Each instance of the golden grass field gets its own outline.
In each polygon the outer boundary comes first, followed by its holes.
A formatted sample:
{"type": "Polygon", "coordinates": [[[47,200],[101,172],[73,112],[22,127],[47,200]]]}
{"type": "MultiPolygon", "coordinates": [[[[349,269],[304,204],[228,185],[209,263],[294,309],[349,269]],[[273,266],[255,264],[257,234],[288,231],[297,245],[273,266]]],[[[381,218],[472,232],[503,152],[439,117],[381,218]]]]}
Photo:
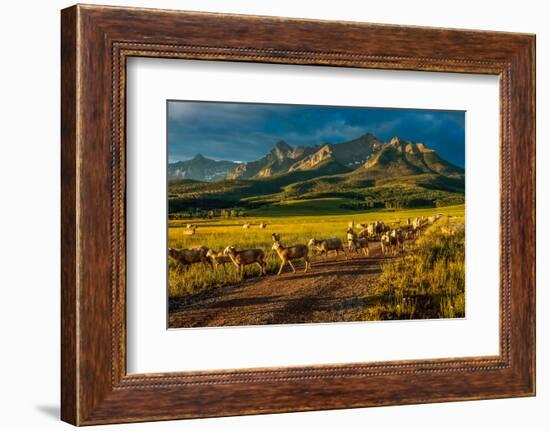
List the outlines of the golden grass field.
{"type": "MultiPolygon", "coordinates": [[[[274,231],[281,235],[281,242],[286,245],[305,244],[312,238],[340,237],[345,244],[346,230],[349,222],[366,223],[378,220],[396,227],[417,216],[429,216],[439,213],[445,215],[435,225],[428,229],[412,248],[413,256],[385,266],[380,277],[379,295],[388,295],[389,308],[377,310],[377,315],[366,313],[365,320],[373,320],[377,318],[410,318],[415,315],[414,304],[401,303],[402,296],[393,294],[397,287],[412,289],[410,293],[427,296],[437,294],[432,287],[440,283],[448,284],[455,282],[447,277],[445,273],[457,278],[456,270],[462,273],[462,299],[450,299],[447,308],[438,311],[440,317],[453,317],[461,315],[459,302],[464,301],[463,288],[464,264],[459,258],[447,272],[449,259],[436,258],[437,262],[430,262],[431,256],[438,253],[431,246],[443,247],[454,246],[448,253],[456,253],[461,246],[463,257],[464,239],[464,230],[453,236],[463,239],[461,244],[444,242],[438,226],[447,224],[464,225],[464,205],[433,208],[404,210],[380,210],[329,215],[323,215],[323,208],[331,204],[320,199],[317,207],[303,213],[308,215],[296,216],[286,215],[295,209],[290,201],[288,212],[283,209],[271,212],[269,217],[260,214],[231,219],[212,219],[170,220],[168,227],[168,246],[177,249],[206,246],[219,252],[231,244],[238,249],[251,248],[260,248],[265,251],[268,264],[267,271],[272,274],[278,269],[279,259],[271,250],[272,242],[271,235],[274,231]],[[439,265],[435,274],[432,270],[432,275],[441,279],[428,279],[424,273],[430,265],[439,265]],[[192,235],[185,235],[187,222],[197,226],[196,233],[192,235]],[[250,229],[243,229],[243,223],[250,223],[250,229]],[[268,225],[264,230],[258,226],[262,222],[268,225]]],[[[184,271],[174,260],[169,259],[169,276],[168,285],[170,298],[183,297],[207,290],[240,283],[236,268],[232,265],[212,270],[199,263],[184,271]]],[[[245,278],[260,274],[257,265],[246,268],[245,278]]],[[[451,292],[449,298],[458,296],[451,292]]]]}
{"type": "Polygon", "coordinates": [[[411,246],[404,256],[382,265],[381,272],[372,294],[379,297],[378,303],[370,307],[364,307],[360,320],[386,320],[409,319],[446,318],[465,317],[465,233],[463,217],[455,217],[441,220],[428,228],[422,234],[411,246]]]}

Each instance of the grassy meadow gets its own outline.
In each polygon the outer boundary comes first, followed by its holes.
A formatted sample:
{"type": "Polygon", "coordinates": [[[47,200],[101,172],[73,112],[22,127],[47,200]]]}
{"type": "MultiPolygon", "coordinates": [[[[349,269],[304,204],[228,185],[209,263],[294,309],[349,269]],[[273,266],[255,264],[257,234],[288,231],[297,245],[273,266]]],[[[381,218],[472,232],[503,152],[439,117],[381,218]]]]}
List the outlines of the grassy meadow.
{"type": "MultiPolygon", "coordinates": [[[[376,312],[379,318],[399,318],[411,313],[409,309],[396,313],[397,303],[409,295],[433,292],[440,290],[452,285],[455,275],[433,274],[432,279],[422,276],[422,269],[429,271],[437,267],[443,272],[448,262],[452,262],[458,272],[462,271],[462,311],[464,302],[463,287],[464,268],[463,261],[463,232],[456,237],[462,237],[462,245],[457,241],[449,252],[454,254],[462,246],[462,265],[459,258],[448,259],[437,250],[450,244],[438,243],[441,227],[448,224],[464,225],[464,205],[431,208],[399,210],[383,209],[355,212],[342,208],[342,198],[322,198],[311,200],[291,200],[249,211],[246,217],[181,220],[170,220],[168,228],[168,246],[179,249],[206,246],[216,251],[221,251],[230,244],[238,249],[251,248],[262,248],[266,254],[268,273],[275,273],[279,265],[279,259],[271,250],[273,232],[280,233],[282,244],[289,245],[299,243],[306,244],[310,238],[340,237],[345,244],[346,231],[349,221],[357,223],[367,223],[378,220],[396,227],[417,216],[429,216],[439,213],[447,215],[427,230],[414,246],[413,258],[420,260],[411,262],[405,259],[390,264],[404,267],[384,267],[378,293],[389,304],[386,309],[379,305],[376,312]],[[185,235],[187,222],[198,227],[194,235],[185,235]],[[399,277],[393,273],[404,275],[417,270],[411,278],[415,282],[409,286],[408,279],[399,277]],[[243,229],[243,223],[250,223],[250,229],[243,229]],[[261,230],[258,225],[263,222],[268,226],[261,230]],[[438,245],[430,248],[433,240],[438,245]]],[[[201,264],[193,265],[187,270],[183,270],[177,263],[169,258],[169,298],[182,297],[224,286],[236,284],[240,281],[235,267],[229,264],[216,270],[208,269],[201,264]]],[[[460,316],[459,297],[453,293],[446,296],[442,294],[438,304],[443,304],[445,317],[452,314],[450,306],[460,316]]],[[[259,270],[257,266],[246,267],[245,277],[259,275],[259,270]]],[[[374,320],[375,315],[371,316],[365,311],[365,320],[374,320]]]]}
{"type": "Polygon", "coordinates": [[[410,248],[409,253],[402,258],[390,262],[382,266],[382,272],[374,292],[374,300],[365,299],[369,306],[365,308],[361,320],[387,320],[465,317],[465,241],[464,216],[450,219],[443,219],[428,228],[410,248]]]}

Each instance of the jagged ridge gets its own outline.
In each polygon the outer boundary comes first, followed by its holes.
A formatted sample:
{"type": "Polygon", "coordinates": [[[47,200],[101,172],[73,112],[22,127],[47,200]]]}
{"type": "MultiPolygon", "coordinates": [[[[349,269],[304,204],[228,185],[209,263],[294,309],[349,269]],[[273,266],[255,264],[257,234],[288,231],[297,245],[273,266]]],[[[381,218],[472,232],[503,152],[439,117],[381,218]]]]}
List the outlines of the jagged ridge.
{"type": "Polygon", "coordinates": [[[227,174],[235,169],[240,164],[230,161],[226,161],[224,160],[218,161],[204,157],[203,155],[199,153],[191,160],[177,162],[168,164],[168,177],[171,179],[187,179],[203,181],[209,181],[223,179],[227,174]]]}

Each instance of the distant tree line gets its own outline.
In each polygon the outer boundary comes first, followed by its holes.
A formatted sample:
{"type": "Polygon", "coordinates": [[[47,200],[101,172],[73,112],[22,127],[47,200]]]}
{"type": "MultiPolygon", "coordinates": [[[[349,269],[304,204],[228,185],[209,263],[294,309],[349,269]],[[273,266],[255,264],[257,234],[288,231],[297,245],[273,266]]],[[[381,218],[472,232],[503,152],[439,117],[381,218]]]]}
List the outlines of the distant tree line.
{"type": "Polygon", "coordinates": [[[464,203],[464,196],[456,196],[451,195],[439,198],[430,198],[414,197],[408,198],[404,197],[385,199],[375,199],[367,198],[363,201],[358,200],[341,204],[339,208],[353,210],[364,210],[385,208],[388,209],[413,208],[428,207],[439,207],[464,203]]]}
{"type": "Polygon", "coordinates": [[[187,210],[174,213],[170,211],[168,218],[171,220],[192,219],[197,218],[203,219],[208,218],[208,219],[221,218],[228,219],[246,217],[247,215],[244,209],[242,208],[218,209],[206,210],[199,208],[187,208],[187,210]]]}

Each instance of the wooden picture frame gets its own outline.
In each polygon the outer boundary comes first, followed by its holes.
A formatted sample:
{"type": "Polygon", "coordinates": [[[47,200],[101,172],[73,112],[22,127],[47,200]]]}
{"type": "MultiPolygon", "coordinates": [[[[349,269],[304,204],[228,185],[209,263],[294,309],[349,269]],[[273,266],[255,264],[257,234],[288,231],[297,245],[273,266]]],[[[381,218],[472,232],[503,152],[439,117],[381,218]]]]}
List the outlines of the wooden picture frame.
{"type": "Polygon", "coordinates": [[[232,15],[79,5],[62,10],[61,42],[62,172],[62,235],[61,416],[64,421],[80,425],[360,407],[525,396],[535,395],[535,35],[522,34],[232,15]],[[125,152],[125,64],[130,56],[334,66],[362,68],[490,74],[500,76],[501,185],[500,354],[496,356],[300,367],[128,375],[126,371],[125,328],[125,152]]]}

